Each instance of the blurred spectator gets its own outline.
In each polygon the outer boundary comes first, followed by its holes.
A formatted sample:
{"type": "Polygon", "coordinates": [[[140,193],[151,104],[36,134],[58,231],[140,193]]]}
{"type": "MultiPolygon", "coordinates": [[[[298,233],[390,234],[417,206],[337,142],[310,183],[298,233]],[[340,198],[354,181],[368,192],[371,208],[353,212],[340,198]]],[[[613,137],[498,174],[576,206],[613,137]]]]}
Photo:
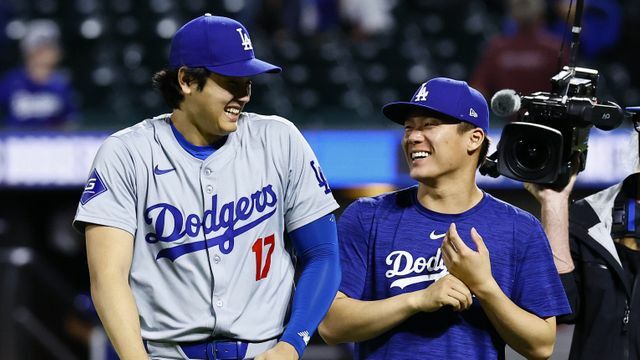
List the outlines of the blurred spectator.
{"type": "Polygon", "coordinates": [[[510,15],[516,23],[517,29],[513,35],[499,35],[492,39],[471,78],[471,85],[483,93],[486,98],[490,98],[496,91],[506,88],[513,89],[522,94],[527,94],[537,91],[551,91],[550,78],[558,72],[558,57],[561,40],[547,32],[544,27],[545,0],[508,0],[510,15]]]}
{"type": "Polygon", "coordinates": [[[366,38],[390,30],[394,25],[394,20],[391,11],[396,3],[395,1],[383,0],[340,0],[340,14],[343,19],[352,29],[352,35],[357,38],[366,38]]]}
{"type": "Polygon", "coordinates": [[[238,17],[251,28],[259,28],[276,41],[299,34],[310,36],[331,31],[339,28],[340,22],[338,7],[339,0],[247,0],[238,17]]]}
{"type": "MultiPolygon", "coordinates": [[[[620,37],[622,21],[622,11],[620,5],[617,0],[585,0],[582,18],[582,31],[580,37],[580,43],[579,52],[582,60],[589,62],[593,62],[599,55],[615,46],[620,37]]],[[[565,34],[568,42],[571,38],[571,27],[574,22],[575,8],[576,1],[574,0],[569,17],[570,24],[566,24],[567,14],[569,11],[570,0],[555,0],[555,4],[554,8],[556,19],[551,25],[551,31],[558,36],[565,34]]]]}
{"type": "Polygon", "coordinates": [[[339,0],[300,0],[300,25],[303,34],[308,35],[322,34],[337,29],[340,23],[339,8],[339,0]]]}
{"type": "Polygon", "coordinates": [[[59,42],[60,32],[58,26],[51,20],[34,20],[28,24],[27,31],[20,43],[20,47],[25,65],[8,72],[0,81],[0,110],[3,118],[1,124],[6,127],[14,128],[55,127],[70,126],[75,120],[75,106],[72,96],[72,89],[67,79],[57,70],[62,54],[59,42]]]}
{"type": "Polygon", "coordinates": [[[277,38],[286,37],[291,33],[295,33],[299,31],[299,26],[300,0],[291,1],[279,0],[246,0],[244,5],[238,14],[238,18],[244,23],[247,24],[247,28],[251,30],[258,28],[265,32],[268,36],[277,38]]]}

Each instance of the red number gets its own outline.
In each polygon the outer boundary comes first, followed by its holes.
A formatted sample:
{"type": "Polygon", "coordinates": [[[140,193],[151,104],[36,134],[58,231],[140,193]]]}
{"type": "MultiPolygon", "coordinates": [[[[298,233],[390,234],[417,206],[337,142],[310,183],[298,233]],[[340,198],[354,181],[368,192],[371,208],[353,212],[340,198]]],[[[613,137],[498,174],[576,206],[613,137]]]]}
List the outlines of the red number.
{"type": "Polygon", "coordinates": [[[255,254],[256,260],[256,281],[266,278],[270,269],[271,261],[271,257],[273,253],[275,246],[275,239],[274,234],[272,234],[264,238],[258,238],[252,246],[252,250],[255,254]],[[264,267],[262,266],[263,248],[269,246],[266,256],[264,267]]]}

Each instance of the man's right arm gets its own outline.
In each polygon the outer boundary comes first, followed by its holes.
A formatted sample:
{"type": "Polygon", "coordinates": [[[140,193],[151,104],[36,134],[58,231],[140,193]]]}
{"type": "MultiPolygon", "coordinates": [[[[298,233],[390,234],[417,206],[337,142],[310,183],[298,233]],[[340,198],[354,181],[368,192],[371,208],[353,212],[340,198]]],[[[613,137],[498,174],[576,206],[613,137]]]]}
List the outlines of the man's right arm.
{"type": "Polygon", "coordinates": [[[534,196],[541,206],[541,222],[548,239],[553,255],[555,265],[559,274],[564,274],[572,272],[575,267],[572,258],[569,243],[569,216],[568,212],[569,202],[569,197],[575,183],[576,177],[574,174],[567,185],[560,191],[542,187],[536,184],[529,183],[525,183],[525,188],[534,196]]]}
{"type": "Polygon", "coordinates": [[[397,295],[386,299],[371,301],[364,301],[351,298],[339,291],[329,311],[318,329],[321,336],[328,344],[336,344],[346,342],[361,342],[377,337],[397,326],[413,315],[419,312],[434,312],[447,305],[458,311],[467,310],[472,303],[472,298],[469,289],[459,280],[451,275],[446,275],[423,290],[397,295]]]}
{"type": "Polygon", "coordinates": [[[111,227],[95,225],[87,225],[85,230],[87,249],[87,255],[91,285],[91,293],[97,312],[108,335],[120,358],[135,360],[139,359],[149,360],[142,342],[138,312],[128,280],[133,254],[133,235],[123,230],[111,227]]]}

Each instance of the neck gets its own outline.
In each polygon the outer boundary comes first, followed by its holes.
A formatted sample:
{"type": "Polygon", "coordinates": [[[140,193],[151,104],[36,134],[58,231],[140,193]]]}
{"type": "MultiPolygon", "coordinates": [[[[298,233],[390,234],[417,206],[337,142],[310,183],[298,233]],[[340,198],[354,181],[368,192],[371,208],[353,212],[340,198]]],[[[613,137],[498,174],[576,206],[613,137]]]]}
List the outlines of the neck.
{"type": "Polygon", "coordinates": [[[171,115],[171,120],[174,126],[187,141],[193,145],[200,146],[205,146],[213,144],[225,136],[225,135],[212,134],[202,127],[194,120],[194,116],[176,108],[171,115]]]}
{"type": "Polygon", "coordinates": [[[483,193],[477,186],[475,182],[475,172],[471,177],[466,178],[458,176],[452,179],[440,180],[431,179],[419,182],[417,198],[421,205],[428,209],[439,213],[448,214],[458,214],[467,211],[479,203],[483,197],[483,193]]]}
{"type": "Polygon", "coordinates": [[[632,250],[639,251],[640,251],[640,249],[638,245],[638,243],[635,238],[631,237],[625,237],[617,240],[619,244],[623,245],[632,250]]]}

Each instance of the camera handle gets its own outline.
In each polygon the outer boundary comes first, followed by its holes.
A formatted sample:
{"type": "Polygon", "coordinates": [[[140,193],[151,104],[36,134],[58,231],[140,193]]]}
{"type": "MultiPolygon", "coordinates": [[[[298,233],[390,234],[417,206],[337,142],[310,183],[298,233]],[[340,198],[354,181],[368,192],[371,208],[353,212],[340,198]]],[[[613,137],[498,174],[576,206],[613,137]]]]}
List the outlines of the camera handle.
{"type": "Polygon", "coordinates": [[[489,156],[487,156],[479,168],[480,175],[496,178],[501,175],[499,174],[497,165],[498,151],[496,151],[489,156]]]}
{"type": "Polygon", "coordinates": [[[576,0],[576,7],[574,19],[574,23],[571,31],[572,33],[572,38],[570,48],[570,55],[568,67],[573,72],[576,65],[576,61],[580,42],[581,24],[584,2],[584,0],[576,0]]]}

